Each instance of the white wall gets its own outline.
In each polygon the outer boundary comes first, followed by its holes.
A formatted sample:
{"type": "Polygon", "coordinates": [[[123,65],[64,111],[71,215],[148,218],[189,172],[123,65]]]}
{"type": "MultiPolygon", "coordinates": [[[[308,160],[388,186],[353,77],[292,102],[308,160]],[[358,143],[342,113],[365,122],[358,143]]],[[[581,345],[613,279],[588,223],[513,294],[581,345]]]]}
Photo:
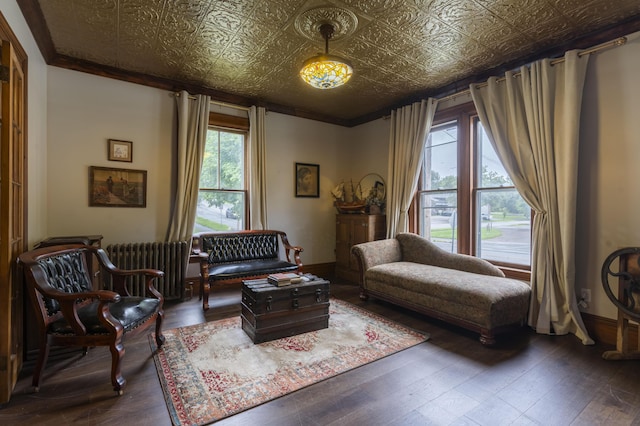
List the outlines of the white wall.
{"type": "Polygon", "coordinates": [[[640,168],[640,81],[637,76],[640,65],[640,32],[628,37],[628,42],[623,46],[606,50],[591,56],[585,83],[581,124],[581,139],[579,173],[577,230],[576,275],[577,294],[582,287],[591,289],[593,303],[584,311],[603,317],[616,318],[617,312],[605,294],[600,281],[600,268],[608,255],[619,248],[640,246],[640,176],[637,172],[640,168]]]}
{"type": "Polygon", "coordinates": [[[291,243],[303,247],[302,261],[307,264],[327,263],[335,261],[335,211],[330,190],[337,184],[336,177],[340,174],[338,165],[350,129],[334,125],[276,113],[268,112],[266,116],[268,226],[272,229],[285,230],[291,243]],[[320,198],[295,198],[294,175],[296,162],[316,164],[320,165],[320,198]]]}
{"type": "Polygon", "coordinates": [[[48,234],[52,236],[100,234],[104,236],[103,245],[118,242],[162,241],[166,236],[171,202],[171,162],[175,100],[168,92],[144,86],[49,66],[48,73],[48,204],[48,234]],[[89,166],[111,167],[124,169],[147,170],[147,208],[90,207],[88,203],[89,185],[89,166]],[[108,161],[108,139],[133,141],[132,163],[108,161]]]}
{"type": "Polygon", "coordinates": [[[349,130],[348,139],[340,146],[339,165],[339,179],[346,181],[352,179],[355,185],[366,175],[372,173],[379,174],[387,183],[388,165],[388,149],[390,126],[390,120],[387,118],[381,118],[353,128],[349,130]]]}
{"type": "MultiPolygon", "coordinates": [[[[99,234],[104,236],[103,245],[124,242],[160,241],[164,239],[169,220],[171,177],[171,153],[175,130],[174,99],[165,91],[50,66],[48,74],[49,83],[48,158],[48,224],[49,236],[99,234]],[[88,207],[88,170],[89,166],[127,168],[148,171],[147,208],[88,207]],[[133,141],[133,163],[107,161],[107,142],[109,138],[133,141]]],[[[292,243],[304,247],[303,261],[308,264],[331,262],[335,260],[335,215],[329,190],[336,184],[338,151],[351,129],[306,119],[268,112],[266,117],[267,153],[268,219],[270,228],[284,230],[292,243]],[[294,193],[294,162],[320,164],[320,198],[295,198],[294,193]]]]}
{"type": "Polygon", "coordinates": [[[28,241],[30,248],[34,243],[43,239],[47,234],[46,223],[47,163],[46,159],[47,149],[46,124],[47,120],[47,108],[46,101],[47,81],[46,77],[47,67],[15,0],[4,1],[0,4],[0,10],[28,56],[27,74],[28,96],[27,126],[28,154],[28,174],[27,178],[28,202],[28,216],[27,223],[28,241]]]}

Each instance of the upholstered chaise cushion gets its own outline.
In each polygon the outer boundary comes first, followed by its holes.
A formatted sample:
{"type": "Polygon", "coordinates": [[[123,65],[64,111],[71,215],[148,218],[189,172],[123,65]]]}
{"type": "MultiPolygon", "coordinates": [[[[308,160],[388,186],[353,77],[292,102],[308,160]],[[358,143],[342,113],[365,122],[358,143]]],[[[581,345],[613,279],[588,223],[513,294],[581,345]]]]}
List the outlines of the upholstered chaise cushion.
{"type": "Polygon", "coordinates": [[[478,274],[435,266],[402,261],[378,265],[366,271],[367,289],[375,291],[393,294],[396,298],[421,305],[470,322],[480,327],[490,329],[520,322],[528,308],[530,289],[526,283],[514,279],[478,274]]]}
{"type": "Polygon", "coordinates": [[[394,238],[392,239],[388,239],[375,241],[375,244],[358,244],[352,248],[353,252],[363,264],[363,270],[366,271],[377,265],[401,261],[402,260],[402,253],[399,241],[394,238]]]}
{"type": "Polygon", "coordinates": [[[504,273],[498,268],[486,260],[476,257],[458,253],[451,253],[441,249],[429,240],[422,238],[410,233],[399,233],[396,238],[400,245],[402,254],[401,258],[403,261],[436,266],[490,276],[504,277],[504,273]]]}

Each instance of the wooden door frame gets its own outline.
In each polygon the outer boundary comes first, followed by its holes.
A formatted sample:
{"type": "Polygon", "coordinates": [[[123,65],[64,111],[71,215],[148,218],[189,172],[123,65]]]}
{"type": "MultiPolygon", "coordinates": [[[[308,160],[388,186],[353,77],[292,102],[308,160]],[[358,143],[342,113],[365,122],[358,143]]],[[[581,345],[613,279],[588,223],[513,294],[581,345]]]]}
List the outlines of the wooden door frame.
{"type": "MultiPolygon", "coordinates": [[[[11,283],[0,283],[4,289],[1,297],[8,296],[8,300],[2,302],[7,304],[6,309],[0,322],[0,334],[5,340],[7,347],[7,353],[0,353],[0,358],[2,362],[0,374],[0,404],[8,403],[23,362],[25,344],[24,325],[25,293],[21,277],[16,264],[12,261],[7,266],[14,269],[12,274],[11,269],[3,270],[2,279],[5,275],[11,277],[11,283]],[[19,324],[12,323],[15,317],[19,324]],[[12,353],[15,347],[16,353],[12,353]],[[15,307],[15,311],[10,308],[15,307]]],[[[22,143],[20,155],[22,175],[19,182],[22,196],[21,205],[21,239],[17,244],[17,251],[22,252],[28,250],[28,241],[27,230],[28,226],[27,167],[27,110],[27,54],[10,27],[4,15],[0,11],[0,42],[10,44],[13,63],[17,63],[22,74],[21,109],[18,113],[21,118],[21,137],[22,143]]],[[[2,90],[14,90],[10,80],[11,70],[5,70],[0,67],[0,82],[3,86],[2,90]]],[[[6,241],[2,240],[1,244],[6,245],[9,252],[5,253],[3,248],[2,262],[10,256],[12,260],[16,250],[14,242],[5,237],[6,241]]],[[[2,150],[2,164],[6,166],[13,159],[5,158],[6,151],[2,150]]],[[[13,204],[4,199],[5,203],[0,203],[1,208],[9,210],[13,204]]],[[[1,134],[5,134],[7,127],[13,132],[13,123],[4,123],[5,127],[1,134]]],[[[6,213],[0,212],[3,217],[6,213]]],[[[2,140],[3,146],[6,141],[2,140]]]]}

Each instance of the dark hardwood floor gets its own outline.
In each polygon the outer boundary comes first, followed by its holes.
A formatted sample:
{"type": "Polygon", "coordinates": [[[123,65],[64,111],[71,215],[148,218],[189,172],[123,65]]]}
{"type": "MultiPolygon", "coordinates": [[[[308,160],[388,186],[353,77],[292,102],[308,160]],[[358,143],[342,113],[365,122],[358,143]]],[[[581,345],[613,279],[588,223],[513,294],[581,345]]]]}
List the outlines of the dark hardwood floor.
{"type": "MultiPolygon", "coordinates": [[[[640,361],[604,361],[600,354],[611,347],[599,346],[583,346],[575,336],[541,336],[524,329],[518,334],[503,337],[495,348],[484,348],[474,334],[382,302],[360,302],[356,286],[332,284],[332,295],[419,330],[430,333],[430,341],[220,421],[220,425],[534,425],[640,425],[640,361]]],[[[122,370],[127,382],[124,395],[119,397],[112,390],[109,379],[110,356],[107,348],[94,348],[83,358],[80,353],[47,363],[39,394],[31,389],[31,370],[24,370],[9,403],[0,410],[0,425],[53,425],[171,425],[160,386],[147,337],[141,336],[125,342],[126,353],[122,370]]],[[[239,314],[239,290],[212,294],[210,311],[204,314],[197,299],[166,306],[165,329],[194,324],[239,314]]]]}

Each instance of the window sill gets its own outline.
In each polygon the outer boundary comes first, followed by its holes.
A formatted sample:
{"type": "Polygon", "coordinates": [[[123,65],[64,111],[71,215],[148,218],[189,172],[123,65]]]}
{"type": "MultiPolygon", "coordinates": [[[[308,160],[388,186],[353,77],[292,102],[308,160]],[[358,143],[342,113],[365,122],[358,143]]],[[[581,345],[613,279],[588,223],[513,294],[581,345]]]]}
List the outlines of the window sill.
{"type": "Polygon", "coordinates": [[[506,277],[511,278],[517,279],[525,281],[530,282],[531,278],[531,271],[529,270],[522,269],[497,265],[496,266],[502,270],[506,277]]]}

